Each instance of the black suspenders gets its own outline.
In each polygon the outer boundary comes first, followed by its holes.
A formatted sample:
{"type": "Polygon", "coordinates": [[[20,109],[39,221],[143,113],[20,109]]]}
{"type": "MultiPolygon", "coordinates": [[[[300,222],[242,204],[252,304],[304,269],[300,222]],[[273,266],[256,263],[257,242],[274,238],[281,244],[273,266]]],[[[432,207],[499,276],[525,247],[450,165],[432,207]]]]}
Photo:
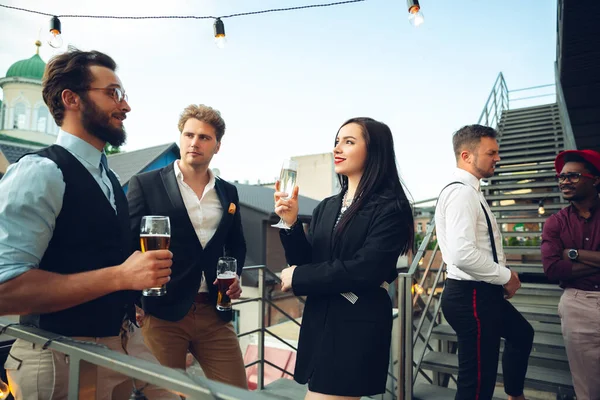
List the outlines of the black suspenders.
{"type": "MultiPolygon", "coordinates": [[[[479,202],[484,213],[486,220],[488,229],[488,233],[490,240],[493,256],[494,262],[498,263],[497,249],[496,248],[491,221],[483,203],[479,202]]],[[[440,191],[440,195],[446,188],[452,185],[457,184],[465,185],[464,183],[459,181],[455,181],[448,184],[440,191]]],[[[439,201],[439,195],[438,198],[439,201]]]]}

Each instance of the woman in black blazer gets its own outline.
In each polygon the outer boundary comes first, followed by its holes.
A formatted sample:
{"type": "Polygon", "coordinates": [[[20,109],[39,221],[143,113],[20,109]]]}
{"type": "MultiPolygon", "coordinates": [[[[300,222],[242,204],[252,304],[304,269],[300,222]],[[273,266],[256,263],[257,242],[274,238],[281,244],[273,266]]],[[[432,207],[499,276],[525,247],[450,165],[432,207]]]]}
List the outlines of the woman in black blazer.
{"type": "Polygon", "coordinates": [[[297,187],[289,200],[278,188],[275,194],[275,211],[292,228],[280,230],[280,236],[289,266],[282,273],[282,291],[292,290],[296,295],[307,296],[300,335],[294,377],[297,382],[308,385],[307,399],[351,399],[385,392],[392,328],[392,305],[385,287],[397,278],[396,265],[398,257],[412,247],[414,232],[412,210],[401,183],[396,165],[392,133],[387,125],[369,118],[354,118],[344,123],[336,135],[334,151],[335,169],[343,190],[337,195],[324,200],[315,208],[307,236],[298,220],[297,187]]]}

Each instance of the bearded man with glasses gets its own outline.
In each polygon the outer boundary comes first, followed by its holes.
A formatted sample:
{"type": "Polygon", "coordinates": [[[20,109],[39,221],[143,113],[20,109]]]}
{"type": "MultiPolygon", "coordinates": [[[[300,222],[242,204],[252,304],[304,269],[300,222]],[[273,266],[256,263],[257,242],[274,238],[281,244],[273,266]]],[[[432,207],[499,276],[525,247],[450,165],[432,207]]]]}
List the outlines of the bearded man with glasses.
{"type": "Polygon", "coordinates": [[[569,150],[559,153],[555,160],[558,184],[563,197],[572,203],[546,220],[543,230],[541,251],[544,270],[550,280],[560,281],[560,286],[565,289],[559,303],[558,311],[560,315],[563,335],[577,399],[589,400],[600,399],[600,199],[598,195],[600,188],[600,153],[592,150],[569,150]]]}

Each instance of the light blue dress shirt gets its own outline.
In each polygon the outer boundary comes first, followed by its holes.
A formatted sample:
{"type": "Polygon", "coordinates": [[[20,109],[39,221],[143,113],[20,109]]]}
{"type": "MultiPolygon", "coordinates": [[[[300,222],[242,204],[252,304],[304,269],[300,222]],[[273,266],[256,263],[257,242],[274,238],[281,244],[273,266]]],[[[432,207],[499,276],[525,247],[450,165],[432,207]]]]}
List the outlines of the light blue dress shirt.
{"type": "MultiPolygon", "coordinates": [[[[11,165],[0,182],[0,283],[14,278],[33,268],[38,267],[52,237],[56,221],[62,207],[65,185],[62,172],[54,162],[47,158],[36,155],[27,155],[17,163],[11,165]]],[[[89,172],[99,185],[112,207],[116,210],[113,189],[106,170],[101,165],[101,157],[103,153],[84,140],[60,130],[56,143],[70,152],[89,172]]]]}

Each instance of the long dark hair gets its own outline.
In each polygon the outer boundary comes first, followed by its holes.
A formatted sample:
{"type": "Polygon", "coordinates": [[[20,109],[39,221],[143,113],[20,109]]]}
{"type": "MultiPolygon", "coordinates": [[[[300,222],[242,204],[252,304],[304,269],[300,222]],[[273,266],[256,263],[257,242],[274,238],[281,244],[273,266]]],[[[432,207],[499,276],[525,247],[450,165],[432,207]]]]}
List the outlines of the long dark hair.
{"type": "MultiPolygon", "coordinates": [[[[383,195],[384,192],[391,192],[391,200],[395,201],[398,208],[402,213],[402,222],[406,223],[407,235],[408,240],[403,244],[401,254],[407,253],[412,247],[414,236],[414,229],[413,212],[406,194],[397,169],[393,138],[390,128],[386,124],[366,117],[348,119],[340,128],[352,123],[360,125],[367,148],[367,157],[364,170],[356,191],[353,202],[343,215],[334,232],[334,238],[338,239],[353,217],[372,196],[376,194],[383,195]]],[[[342,188],[341,193],[348,191],[348,178],[338,173],[338,179],[342,188]]]]}

